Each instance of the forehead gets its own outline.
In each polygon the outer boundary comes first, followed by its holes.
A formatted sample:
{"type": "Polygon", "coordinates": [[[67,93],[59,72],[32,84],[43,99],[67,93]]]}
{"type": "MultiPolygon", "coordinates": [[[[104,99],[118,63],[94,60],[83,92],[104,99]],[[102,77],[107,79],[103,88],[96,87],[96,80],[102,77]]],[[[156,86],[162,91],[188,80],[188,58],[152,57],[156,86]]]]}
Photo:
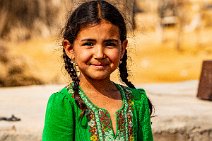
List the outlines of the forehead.
{"type": "Polygon", "coordinates": [[[89,25],[82,28],[81,29],[78,33],[77,38],[77,39],[86,38],[92,38],[94,39],[99,38],[97,39],[102,38],[114,38],[118,39],[120,38],[119,29],[118,27],[114,25],[109,22],[105,21],[101,21],[100,23],[92,25],[89,25]]]}

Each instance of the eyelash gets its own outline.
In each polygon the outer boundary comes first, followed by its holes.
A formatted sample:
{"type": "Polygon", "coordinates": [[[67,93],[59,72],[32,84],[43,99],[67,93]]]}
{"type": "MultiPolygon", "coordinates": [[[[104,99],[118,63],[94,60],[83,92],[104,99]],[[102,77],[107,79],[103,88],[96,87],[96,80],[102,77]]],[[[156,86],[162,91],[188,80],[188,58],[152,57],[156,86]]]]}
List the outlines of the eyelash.
{"type": "Polygon", "coordinates": [[[91,42],[85,42],[87,43],[83,43],[82,46],[91,46],[95,45],[91,42]]]}
{"type": "Polygon", "coordinates": [[[116,46],[116,44],[111,42],[107,42],[106,41],[105,46],[116,46]]]}
{"type": "MultiPolygon", "coordinates": [[[[105,45],[107,47],[112,47],[117,46],[116,43],[110,42],[106,42],[105,45]]],[[[94,43],[90,42],[86,42],[81,45],[83,46],[94,46],[94,43]]]]}

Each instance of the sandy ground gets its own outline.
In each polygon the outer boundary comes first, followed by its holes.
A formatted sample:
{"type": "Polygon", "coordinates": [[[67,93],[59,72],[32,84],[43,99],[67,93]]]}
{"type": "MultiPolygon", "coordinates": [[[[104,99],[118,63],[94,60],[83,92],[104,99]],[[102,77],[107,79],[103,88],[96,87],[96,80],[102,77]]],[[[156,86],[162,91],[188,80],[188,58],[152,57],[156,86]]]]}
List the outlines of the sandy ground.
{"type": "MultiPolygon", "coordinates": [[[[149,97],[152,101],[155,107],[155,115],[152,119],[153,124],[152,124],[155,140],[156,141],[171,141],[169,140],[178,141],[212,141],[212,102],[200,100],[196,98],[196,94],[198,85],[198,81],[184,81],[186,82],[174,83],[170,83],[138,85],[136,86],[145,88],[147,92],[149,97]]],[[[32,86],[24,87],[4,88],[0,88],[0,116],[4,116],[9,117],[13,114],[18,117],[22,120],[19,122],[14,122],[0,121],[0,141],[40,141],[42,132],[46,104],[49,96],[54,92],[60,90],[64,85],[47,85],[45,86],[32,86]]]]}

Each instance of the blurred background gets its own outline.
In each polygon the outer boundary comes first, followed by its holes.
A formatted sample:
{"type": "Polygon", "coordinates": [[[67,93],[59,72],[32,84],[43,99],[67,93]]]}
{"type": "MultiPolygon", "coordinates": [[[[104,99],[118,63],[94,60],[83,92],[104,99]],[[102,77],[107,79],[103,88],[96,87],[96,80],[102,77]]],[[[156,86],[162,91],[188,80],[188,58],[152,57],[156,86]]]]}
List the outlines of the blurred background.
{"type": "MultiPolygon", "coordinates": [[[[107,0],[119,9],[123,15],[127,23],[129,44],[128,48],[128,65],[130,81],[137,86],[145,89],[155,108],[155,117],[151,119],[153,123],[152,125],[155,141],[211,141],[212,135],[212,105],[211,101],[203,101],[196,98],[203,60],[212,60],[212,0],[107,0]]],[[[53,93],[63,88],[63,86],[71,81],[65,70],[62,55],[62,32],[69,14],[77,5],[86,0],[0,0],[0,104],[0,141],[41,141],[46,106],[49,96],[53,93]],[[20,122],[10,122],[15,117],[20,118],[20,122]],[[26,87],[14,87],[17,86],[26,86],[28,85],[37,85],[26,87]]],[[[206,93],[210,100],[211,100],[211,73],[208,73],[207,81],[202,82],[202,90],[200,94],[206,93]]],[[[119,82],[118,70],[112,76],[114,81],[119,82]]],[[[208,64],[208,72],[212,69],[208,64]]]]}
{"type": "MultiPolygon", "coordinates": [[[[125,17],[129,30],[128,34],[129,44],[128,49],[129,55],[128,66],[130,74],[130,79],[134,84],[165,82],[175,82],[189,80],[198,80],[200,76],[202,63],[203,60],[212,60],[212,0],[134,0],[122,1],[108,0],[120,9],[125,17]]],[[[69,11],[73,10],[82,1],[75,0],[1,0],[0,3],[0,87],[29,85],[38,84],[58,84],[70,82],[69,76],[65,73],[62,57],[62,48],[61,44],[62,38],[62,28],[64,27],[69,11]]],[[[118,73],[114,73],[114,81],[119,81],[118,73]]]]}

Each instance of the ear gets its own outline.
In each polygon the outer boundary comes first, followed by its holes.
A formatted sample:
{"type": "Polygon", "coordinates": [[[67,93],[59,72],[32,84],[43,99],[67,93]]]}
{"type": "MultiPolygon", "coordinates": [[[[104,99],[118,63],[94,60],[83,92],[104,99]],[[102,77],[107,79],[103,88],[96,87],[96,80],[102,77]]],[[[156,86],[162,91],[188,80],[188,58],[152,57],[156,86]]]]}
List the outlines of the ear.
{"type": "Polygon", "coordinates": [[[74,60],[75,56],[74,58],[74,53],[73,46],[68,40],[64,39],[62,42],[63,47],[67,55],[70,59],[74,60]]]}
{"type": "Polygon", "coordinates": [[[122,43],[121,48],[121,59],[122,59],[126,50],[128,44],[128,40],[124,40],[122,43]]]}

